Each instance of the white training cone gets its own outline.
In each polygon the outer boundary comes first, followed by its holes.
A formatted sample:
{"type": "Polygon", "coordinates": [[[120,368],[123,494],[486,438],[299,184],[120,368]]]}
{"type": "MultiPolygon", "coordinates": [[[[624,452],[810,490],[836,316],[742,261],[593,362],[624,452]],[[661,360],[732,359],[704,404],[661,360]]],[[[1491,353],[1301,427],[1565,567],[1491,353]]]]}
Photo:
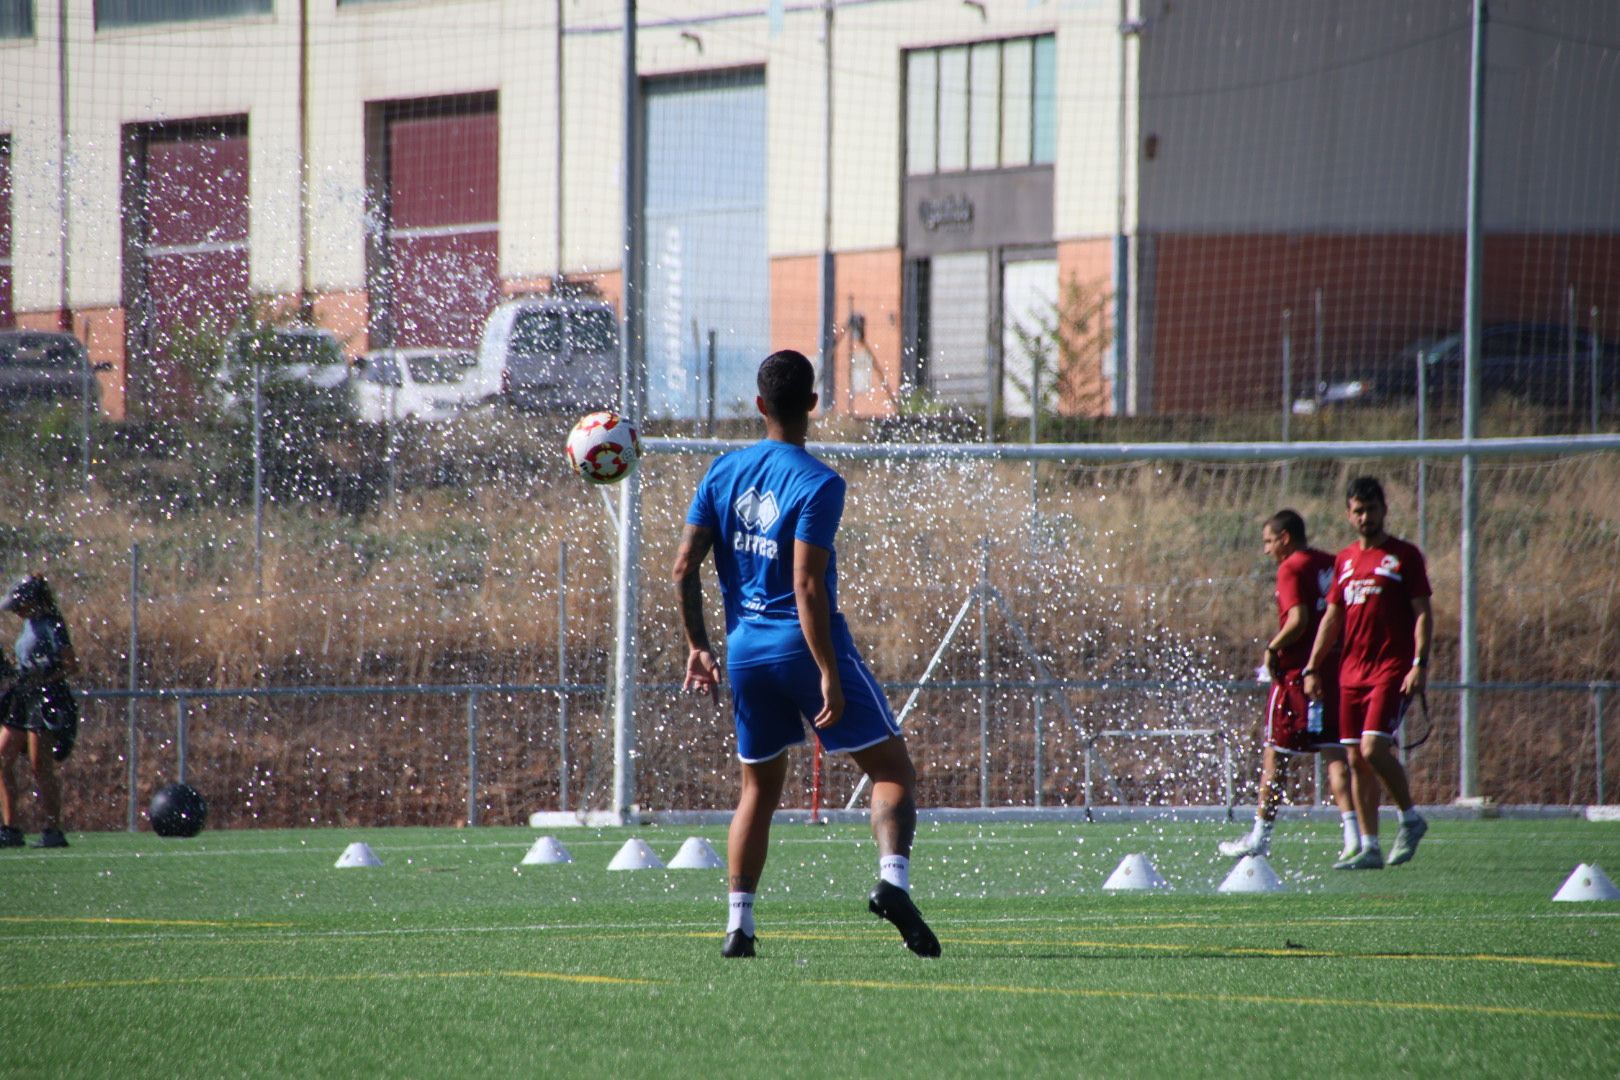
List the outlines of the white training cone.
{"type": "Polygon", "coordinates": [[[1620,899],[1620,890],[1598,865],[1581,863],[1577,867],[1551,899],[1555,901],[1596,901],[1620,899]]]}
{"type": "Polygon", "coordinates": [[[701,837],[694,836],[688,838],[668,865],[672,869],[710,869],[723,868],[724,864],[710,844],[701,837]]]}
{"type": "Polygon", "coordinates": [[[1125,857],[1103,886],[1104,890],[1135,890],[1170,889],[1169,884],[1157,871],[1143,854],[1130,854],[1125,857]]]}
{"type": "Polygon", "coordinates": [[[1224,893],[1270,893],[1284,891],[1285,886],[1263,855],[1252,854],[1243,857],[1237,864],[1219,887],[1218,891],[1224,893]]]}
{"type": "Polygon", "coordinates": [[[383,865],[379,857],[363,842],[354,842],[347,847],[334,865],[338,868],[378,867],[383,865]]]}
{"type": "Polygon", "coordinates": [[[608,865],[607,870],[663,869],[665,865],[646,843],[638,838],[632,838],[626,842],[608,865]]]}
{"type": "Polygon", "coordinates": [[[552,836],[542,836],[536,840],[521,861],[521,865],[550,864],[570,863],[574,861],[570,853],[552,836]]]}

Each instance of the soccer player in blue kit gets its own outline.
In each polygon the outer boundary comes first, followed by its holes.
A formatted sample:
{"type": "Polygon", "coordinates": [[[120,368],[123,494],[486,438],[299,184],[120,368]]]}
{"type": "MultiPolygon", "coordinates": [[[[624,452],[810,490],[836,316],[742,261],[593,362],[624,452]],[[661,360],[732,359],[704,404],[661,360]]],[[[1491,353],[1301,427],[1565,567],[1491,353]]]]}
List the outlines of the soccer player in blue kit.
{"type": "Polygon", "coordinates": [[[755,956],[754,899],[767,856],[770,825],[787,777],[787,750],[805,740],[804,721],[808,719],[826,752],[848,754],[872,781],[871,824],[880,857],[880,880],[869,897],[868,910],[896,925],[906,946],[919,956],[938,957],[941,946],[909,896],[909,858],[916,826],[915,771],[896,721],[880,688],[859,655],[836,601],[837,572],[833,543],[844,508],[846,481],[805,449],[811,414],[817,403],[814,368],[803,354],[786,349],[769,355],[758,368],[756,405],[764,419],[766,437],[754,446],[724,454],[711,464],[691,504],[673,571],[688,648],[684,687],[719,698],[720,670],[705,628],[699,568],[712,549],[727,623],[727,665],[741,768],[741,792],[728,837],[729,917],[721,955],[730,958],[755,956]]]}

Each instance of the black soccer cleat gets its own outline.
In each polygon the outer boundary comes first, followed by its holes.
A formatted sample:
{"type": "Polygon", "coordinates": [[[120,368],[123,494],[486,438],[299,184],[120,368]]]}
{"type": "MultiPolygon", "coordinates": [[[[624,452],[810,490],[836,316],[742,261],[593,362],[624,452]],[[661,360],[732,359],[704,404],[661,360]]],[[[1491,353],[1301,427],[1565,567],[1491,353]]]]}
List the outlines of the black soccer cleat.
{"type": "Polygon", "coordinates": [[[68,842],[64,834],[60,829],[52,828],[47,828],[42,831],[40,840],[32,846],[36,848],[65,848],[69,846],[68,842]]]}
{"type": "Polygon", "coordinates": [[[729,932],[726,936],[723,943],[721,952],[722,958],[752,958],[756,956],[755,945],[755,937],[739,929],[729,932]]]}
{"type": "Polygon", "coordinates": [[[924,920],[907,891],[886,881],[880,881],[869,897],[869,911],[890,922],[898,929],[907,948],[919,956],[933,958],[940,956],[941,948],[939,940],[924,920]]]}
{"type": "Polygon", "coordinates": [[[26,842],[24,834],[21,830],[11,826],[0,826],[0,848],[24,847],[26,842]]]}

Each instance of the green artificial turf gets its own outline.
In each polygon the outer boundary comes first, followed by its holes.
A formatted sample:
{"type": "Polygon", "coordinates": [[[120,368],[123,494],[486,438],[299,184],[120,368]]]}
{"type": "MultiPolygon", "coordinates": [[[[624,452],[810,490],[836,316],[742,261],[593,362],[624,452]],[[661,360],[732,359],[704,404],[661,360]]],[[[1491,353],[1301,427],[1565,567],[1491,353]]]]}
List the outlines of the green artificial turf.
{"type": "Polygon", "coordinates": [[[0,998],[9,1004],[1,1070],[8,1076],[928,1076],[1613,1076],[1620,1067],[1620,903],[1553,903],[1550,897],[1580,861],[1620,872],[1620,826],[1566,820],[1436,821],[1413,864],[1377,872],[1332,872],[1337,826],[1284,823],[1271,859],[1287,891],[1263,896],[1216,892],[1232,863],[1212,850],[1241,826],[1160,822],[922,825],[913,862],[913,892],[945,945],[941,960],[920,961],[864,909],[876,859],[863,827],[778,826],[759,903],[759,958],[725,962],[718,956],[725,886],[721,870],[607,872],[612,854],[633,834],[668,860],[688,835],[703,835],[723,854],[723,828],[557,831],[574,864],[518,867],[535,831],[400,829],[209,832],[189,841],[123,834],[72,834],[68,851],[0,850],[0,998]],[[1162,893],[1104,893],[1101,883],[1133,851],[1146,854],[1174,888],[1162,893]],[[347,843],[365,840],[385,863],[378,869],[334,869],[347,843]]]}

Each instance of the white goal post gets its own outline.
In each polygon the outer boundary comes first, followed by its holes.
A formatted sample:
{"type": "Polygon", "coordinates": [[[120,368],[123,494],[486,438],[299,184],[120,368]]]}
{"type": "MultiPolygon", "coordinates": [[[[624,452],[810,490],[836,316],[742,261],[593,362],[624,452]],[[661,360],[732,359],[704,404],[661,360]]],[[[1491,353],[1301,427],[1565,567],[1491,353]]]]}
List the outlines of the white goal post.
{"type": "MultiPolygon", "coordinates": [[[[1040,443],[809,443],[808,450],[819,457],[844,460],[1058,462],[1093,464],[1154,461],[1209,461],[1276,462],[1292,460],[1381,459],[1463,459],[1536,455],[1559,456],[1620,451],[1620,434],[1597,435],[1419,440],[1308,442],[1040,443]]],[[[628,748],[634,745],[634,688],[626,683],[622,674],[610,691],[622,707],[613,709],[615,746],[627,749],[616,754],[611,813],[617,821],[628,821],[636,801],[634,773],[628,748]]],[[[1478,798],[1477,728],[1471,688],[1472,671],[1465,671],[1459,716],[1459,801],[1478,798]]],[[[752,444],[750,440],[643,438],[644,455],[712,456],[752,444]]],[[[617,626],[632,624],[640,585],[637,559],[620,555],[615,601],[617,626]]],[[[620,490],[619,539],[621,544],[639,542],[640,488],[633,478],[620,490]]],[[[1474,591],[1465,586],[1474,568],[1466,564],[1459,568],[1465,582],[1460,603],[1471,606],[1474,591]]],[[[1473,628],[1472,612],[1465,610],[1460,625],[1473,628]]],[[[1464,470],[1465,482],[1472,482],[1472,471],[1464,470]]],[[[1471,552],[1474,545],[1464,542],[1462,551],[1471,552]]],[[[1473,523],[1464,521],[1465,534],[1473,523]]]]}

